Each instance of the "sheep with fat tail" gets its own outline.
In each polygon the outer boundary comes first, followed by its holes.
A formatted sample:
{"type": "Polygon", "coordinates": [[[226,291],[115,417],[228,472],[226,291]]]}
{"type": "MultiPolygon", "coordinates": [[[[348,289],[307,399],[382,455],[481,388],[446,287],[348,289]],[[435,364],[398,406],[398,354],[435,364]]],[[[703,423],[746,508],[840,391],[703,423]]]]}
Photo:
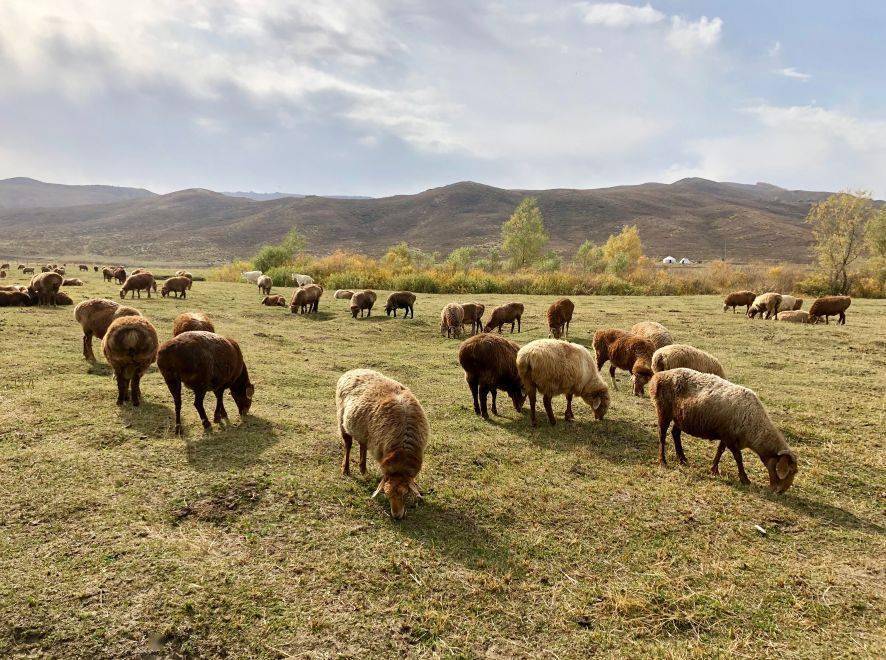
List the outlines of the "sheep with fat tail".
{"type": "Polygon", "coordinates": [[[56,296],[63,282],[63,276],[51,271],[47,271],[33,276],[28,289],[32,295],[36,297],[39,305],[56,305],[56,296]]]}
{"type": "Polygon", "coordinates": [[[509,395],[517,412],[521,412],[525,397],[517,368],[516,357],[520,347],[514,342],[494,333],[483,333],[471,337],[462,343],[458,352],[458,360],[465,373],[465,379],[471,391],[475,413],[488,420],[487,397],[491,393],[493,414],[498,415],[496,404],[497,391],[501,389],[509,395]]]}
{"type": "Polygon", "coordinates": [[[353,318],[358,318],[358,314],[362,319],[365,310],[367,319],[371,314],[371,310],[375,303],[378,295],[372,290],[364,290],[353,294],[350,300],[349,308],[353,318]]]}
{"type": "Polygon", "coordinates": [[[422,467],[424,453],[430,430],[425,413],[420,403],[408,388],[376,371],[365,369],[355,369],[345,373],[338,381],[335,394],[338,424],[343,443],[343,458],[341,469],[343,475],[350,474],[350,452],[354,440],[358,442],[360,453],[360,473],[366,474],[366,457],[370,452],[378,462],[383,475],[372,497],[383,491],[391,504],[391,516],[397,521],[405,517],[407,496],[410,492],[417,497],[421,496],[415,480],[422,467]]]}
{"type": "Polygon", "coordinates": [[[748,318],[754,318],[759,314],[761,319],[774,319],[780,309],[782,298],[781,294],[774,292],[768,292],[756,297],[747,313],[748,318]]]}
{"type": "Polygon", "coordinates": [[[782,494],[792,485],[797,471],[797,458],[773,423],[756,394],[749,389],[732,383],[713,374],[705,374],[691,369],[677,368],[655,374],[650,383],[650,391],[658,419],[660,448],[659,461],[662,466],[666,466],[665,450],[668,427],[673,423],[672,435],[676,452],[681,463],[687,464],[681,441],[681,431],[700,438],[719,441],[710,473],[719,475],[719,461],[726,448],[733,454],[742,484],[750,484],[743,465],[742,449],[750,449],[756,453],[769,471],[771,491],[782,494]]]}
{"type": "Polygon", "coordinates": [[[440,325],[440,333],[448,338],[453,337],[458,337],[462,334],[463,328],[464,311],[460,304],[453,303],[449,303],[441,310],[440,325]]]}
{"type": "Polygon", "coordinates": [[[391,313],[396,319],[397,309],[404,309],[403,318],[414,318],[414,307],[416,296],[414,293],[407,291],[395,291],[388,296],[385,307],[386,315],[390,317],[391,313]]]}
{"type": "MultiPolygon", "coordinates": [[[[160,292],[162,297],[167,297],[171,293],[177,298],[187,299],[187,290],[191,289],[192,284],[192,280],[183,276],[174,276],[165,280],[160,292]]],[[[156,292],[156,284],[155,289],[156,292]]]]}
{"type": "Polygon", "coordinates": [[[158,339],[154,326],[146,319],[141,316],[122,316],[113,320],[102,341],[102,351],[115,373],[118,389],[117,406],[130,400],[134,406],[139,406],[141,398],[140,389],[140,379],[157,357],[158,339]]]}
{"type": "Polygon", "coordinates": [[[79,303],[74,310],[74,318],[80,325],[83,331],[83,357],[90,362],[97,362],[92,347],[92,338],[103,339],[111,323],[118,318],[126,316],[141,316],[140,311],[134,308],[122,305],[112,300],[96,298],[79,303]]]}
{"type": "Polygon", "coordinates": [[[257,283],[258,288],[263,296],[269,296],[273,285],[273,281],[268,275],[263,275],[258,278],[257,283]]]}
{"type": "Polygon", "coordinates": [[[463,325],[470,323],[471,325],[471,335],[482,331],[482,317],[485,311],[485,307],[483,304],[471,302],[461,304],[463,312],[463,325]]]}

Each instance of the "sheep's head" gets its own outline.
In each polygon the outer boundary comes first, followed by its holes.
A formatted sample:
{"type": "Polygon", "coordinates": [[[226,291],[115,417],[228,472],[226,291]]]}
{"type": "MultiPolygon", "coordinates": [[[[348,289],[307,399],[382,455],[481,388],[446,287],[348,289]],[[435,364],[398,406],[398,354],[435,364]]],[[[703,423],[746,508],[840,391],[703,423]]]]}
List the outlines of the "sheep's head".
{"type": "Polygon", "coordinates": [[[405,517],[407,500],[410,493],[417,498],[422,497],[413,477],[409,476],[395,474],[383,477],[372,496],[374,499],[380,492],[384,492],[390,503],[391,507],[391,517],[396,520],[401,520],[405,517]]]}
{"type": "Polygon", "coordinates": [[[350,309],[353,318],[357,318],[358,313],[360,309],[358,306],[351,306],[350,309]]]}
{"type": "Polygon", "coordinates": [[[644,388],[651,378],[653,374],[652,370],[644,366],[639,366],[634,369],[631,379],[634,396],[642,397],[644,393],[644,388]]]}
{"type": "Polygon", "coordinates": [[[766,460],[765,463],[770,476],[770,489],[775,493],[780,494],[786,492],[791,486],[798,470],[798,464],[796,456],[790,449],[780,451],[777,455],[766,460]]]}
{"type": "Polygon", "coordinates": [[[521,386],[517,386],[507,391],[512,401],[516,411],[518,412],[522,412],[523,405],[526,399],[526,395],[521,386]]]}
{"type": "Polygon", "coordinates": [[[550,336],[556,339],[560,339],[562,336],[562,330],[563,326],[550,326],[550,336]]]}
{"type": "Polygon", "coordinates": [[[725,312],[729,309],[729,305],[728,304],[724,304],[723,307],[723,311],[725,312]]]}
{"type": "Polygon", "coordinates": [[[249,412],[254,394],[254,385],[250,382],[247,377],[244,384],[239,387],[231,387],[231,393],[238,408],[238,411],[241,417],[245,416],[249,412]]]}
{"type": "Polygon", "coordinates": [[[597,420],[602,420],[607,412],[609,404],[609,396],[607,390],[598,391],[589,395],[583,395],[582,398],[588,406],[589,405],[593,410],[596,421],[597,420]]]}
{"type": "Polygon", "coordinates": [[[124,299],[126,295],[126,291],[125,288],[121,288],[120,293],[121,300],[122,299],[124,299]]]}

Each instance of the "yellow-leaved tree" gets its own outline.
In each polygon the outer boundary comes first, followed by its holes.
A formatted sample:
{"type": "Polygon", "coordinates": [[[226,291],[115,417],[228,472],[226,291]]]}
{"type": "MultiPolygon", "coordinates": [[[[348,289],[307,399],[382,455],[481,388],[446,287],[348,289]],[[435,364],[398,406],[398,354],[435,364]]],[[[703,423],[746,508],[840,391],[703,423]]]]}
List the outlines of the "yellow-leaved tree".
{"type": "Polygon", "coordinates": [[[502,227],[502,249],[509,256],[512,268],[517,269],[530,266],[540,258],[549,238],[544,228],[543,218],[536,197],[527,197],[521,201],[510,218],[502,227]]]}

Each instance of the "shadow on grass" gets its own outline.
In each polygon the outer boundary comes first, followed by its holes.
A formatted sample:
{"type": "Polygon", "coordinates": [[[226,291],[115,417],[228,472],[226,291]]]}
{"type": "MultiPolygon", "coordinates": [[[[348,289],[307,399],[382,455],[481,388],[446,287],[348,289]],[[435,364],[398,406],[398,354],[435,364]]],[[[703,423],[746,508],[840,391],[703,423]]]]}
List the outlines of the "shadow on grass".
{"type": "Polygon", "coordinates": [[[143,394],[140,406],[136,407],[127,402],[119,407],[119,416],[125,427],[134,429],[149,437],[160,437],[171,431],[173,420],[173,411],[171,407],[145,399],[143,394]]]}
{"type": "Polygon", "coordinates": [[[277,435],[270,421],[253,415],[248,415],[238,421],[234,412],[230,424],[223,426],[213,424],[212,430],[204,432],[200,435],[202,427],[198,424],[191,428],[184,428],[187,458],[190,465],[199,470],[207,472],[224,471],[250,466],[258,462],[262,453],[279,442],[277,435]]]}
{"type": "Polygon", "coordinates": [[[320,311],[313,313],[292,315],[302,319],[314,321],[327,321],[335,319],[338,315],[329,311],[320,311]]]}
{"type": "Polygon", "coordinates": [[[106,376],[113,375],[113,369],[106,363],[97,362],[95,363],[88,363],[87,374],[91,375],[102,376],[106,376]]]}

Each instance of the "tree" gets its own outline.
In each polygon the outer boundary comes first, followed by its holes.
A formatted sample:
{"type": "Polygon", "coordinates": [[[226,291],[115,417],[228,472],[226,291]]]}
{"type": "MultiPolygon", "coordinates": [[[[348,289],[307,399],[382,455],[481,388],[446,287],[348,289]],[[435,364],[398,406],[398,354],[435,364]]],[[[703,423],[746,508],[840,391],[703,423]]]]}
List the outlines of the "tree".
{"type": "Polygon", "coordinates": [[[602,249],[604,259],[607,265],[607,269],[618,274],[623,274],[637,267],[643,255],[643,246],[636,226],[625,226],[618,235],[611,235],[607,240],[602,249]]]}
{"type": "Polygon", "coordinates": [[[869,193],[865,192],[842,192],[831,195],[825,200],[814,205],[806,216],[806,222],[813,226],[813,235],[816,241],[814,249],[820,271],[827,281],[829,290],[833,293],[847,294],[850,287],[849,272],[853,263],[860,257],[865,249],[867,226],[880,213],[874,206],[869,193]]]}
{"type": "Polygon", "coordinates": [[[473,247],[460,247],[453,250],[446,258],[446,264],[456,270],[468,270],[480,258],[480,252],[479,248],[473,247]]]}
{"type": "Polygon", "coordinates": [[[291,255],[304,251],[307,242],[304,236],[302,236],[294,226],[286,235],[281,243],[281,246],[288,250],[291,255]]]}
{"type": "Polygon", "coordinates": [[[502,248],[509,256],[512,266],[515,270],[524,267],[529,266],[539,258],[548,242],[549,238],[544,229],[543,218],[536,197],[527,197],[521,201],[510,218],[502,227],[502,248]]]}
{"type": "Polygon", "coordinates": [[[588,240],[586,240],[579,248],[576,254],[575,262],[578,267],[588,272],[602,272],[605,268],[605,260],[603,254],[603,248],[588,240]]]}
{"type": "Polygon", "coordinates": [[[886,258],[886,209],[881,209],[870,221],[868,227],[868,239],[870,244],[870,248],[875,257],[886,258]]]}

